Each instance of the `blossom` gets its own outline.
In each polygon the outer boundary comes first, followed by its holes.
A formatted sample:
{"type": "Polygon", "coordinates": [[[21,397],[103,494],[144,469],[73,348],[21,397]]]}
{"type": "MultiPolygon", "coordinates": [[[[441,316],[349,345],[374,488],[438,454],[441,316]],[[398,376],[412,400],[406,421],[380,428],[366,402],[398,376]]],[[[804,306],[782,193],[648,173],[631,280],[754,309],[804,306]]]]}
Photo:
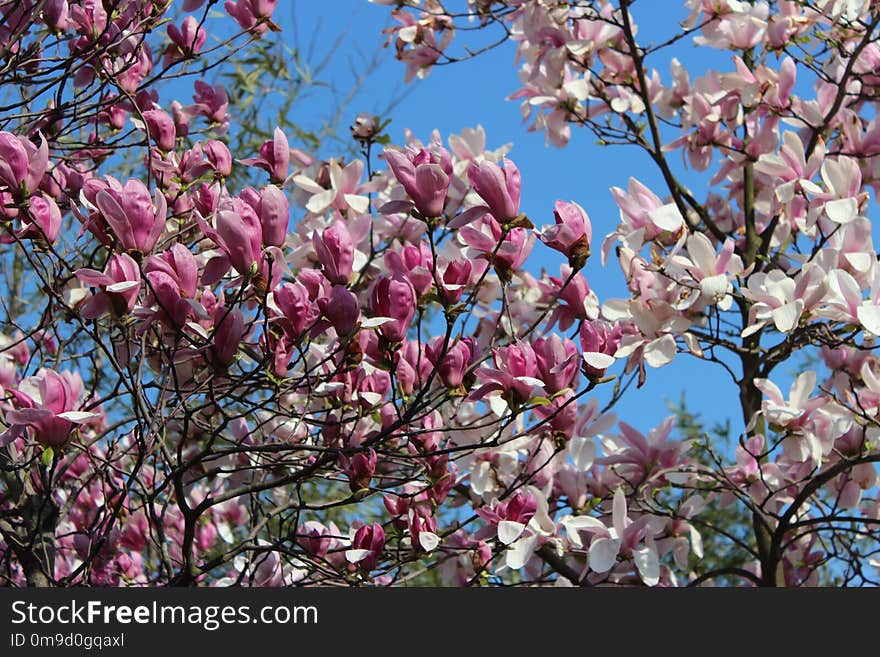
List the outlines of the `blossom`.
{"type": "MultiPolygon", "coordinates": [[[[398,182],[402,185],[413,202],[414,207],[425,217],[437,217],[442,214],[452,173],[452,161],[449,152],[437,143],[432,143],[430,149],[408,147],[403,151],[386,148],[383,155],[398,182]]],[[[401,211],[400,207],[395,207],[394,211],[401,211]]]]}
{"type": "Polygon", "coordinates": [[[10,427],[0,435],[0,446],[4,446],[28,432],[39,444],[49,447],[57,447],[66,443],[75,425],[82,424],[96,417],[95,413],[80,410],[79,398],[82,393],[82,383],[78,377],[67,372],[60,374],[50,369],[41,369],[36,375],[25,380],[13,394],[18,409],[6,411],[5,421],[10,427]]]}
{"type": "Polygon", "coordinates": [[[590,247],[592,236],[592,225],[586,212],[578,203],[557,201],[554,212],[555,224],[544,228],[538,235],[539,239],[545,244],[568,257],[569,263],[573,269],[578,270],[582,268],[590,254],[590,247]]]}
{"type": "Polygon", "coordinates": [[[167,216],[167,205],[164,195],[157,189],[152,198],[146,186],[137,179],[129,179],[123,187],[116,179],[107,176],[108,187],[98,191],[95,197],[95,204],[123,250],[147,255],[152,251],[164,230],[167,216]]]}

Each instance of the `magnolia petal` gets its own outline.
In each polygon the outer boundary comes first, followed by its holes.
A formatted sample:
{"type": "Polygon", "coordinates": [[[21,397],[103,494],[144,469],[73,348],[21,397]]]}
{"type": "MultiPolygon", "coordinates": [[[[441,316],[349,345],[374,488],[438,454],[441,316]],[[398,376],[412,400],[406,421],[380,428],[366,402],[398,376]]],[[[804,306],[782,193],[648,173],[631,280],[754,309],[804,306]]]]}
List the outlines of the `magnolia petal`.
{"type": "Polygon", "coordinates": [[[856,199],[852,198],[840,199],[827,202],[824,207],[826,215],[833,221],[840,224],[847,224],[854,220],[858,215],[858,208],[856,199]]]}
{"type": "Polygon", "coordinates": [[[80,411],[69,411],[57,414],[57,417],[67,420],[73,423],[79,424],[99,416],[96,413],[80,411]]]}
{"type": "Polygon", "coordinates": [[[576,468],[580,471],[585,471],[591,468],[594,462],[597,452],[596,446],[593,439],[580,436],[574,436],[569,442],[568,449],[569,455],[572,459],[576,468]]]}
{"type": "Polygon", "coordinates": [[[526,527],[523,523],[507,520],[503,520],[499,522],[497,529],[497,534],[499,541],[505,545],[509,545],[518,539],[526,527]]]}
{"type": "Polygon", "coordinates": [[[517,570],[525,566],[533,554],[537,541],[537,535],[532,535],[518,540],[510,546],[505,554],[505,561],[507,566],[512,569],[517,570]]]}
{"type": "Polygon", "coordinates": [[[671,232],[677,232],[684,224],[684,220],[678,208],[673,202],[659,207],[649,212],[649,218],[659,229],[671,232]]]}
{"type": "Polygon", "coordinates": [[[614,566],[619,550],[621,540],[602,537],[598,537],[593,540],[590,546],[589,553],[589,567],[595,572],[600,573],[604,573],[608,571],[614,566]]]}
{"type": "Polygon", "coordinates": [[[121,293],[130,289],[135,288],[140,286],[140,282],[136,281],[124,281],[115,283],[106,286],[106,291],[112,293],[121,293]]]}
{"type": "Polygon", "coordinates": [[[803,301],[798,299],[773,310],[771,314],[776,328],[781,332],[786,333],[792,330],[797,324],[803,310],[803,301]]]}
{"type": "Polygon", "coordinates": [[[676,353],[676,347],[674,337],[667,334],[660,338],[653,341],[646,346],[643,351],[645,362],[652,367],[657,368],[664,366],[673,360],[676,353]]]}
{"type": "Polygon", "coordinates": [[[587,365],[599,370],[604,370],[614,364],[615,360],[614,356],[599,352],[584,352],[583,358],[587,365]]]}
{"type": "Polygon", "coordinates": [[[365,549],[350,549],[345,551],[345,557],[348,562],[353,564],[357,563],[367,557],[370,553],[370,551],[365,549]]]}
{"type": "Polygon", "coordinates": [[[439,545],[440,539],[438,535],[432,532],[427,532],[423,531],[419,533],[419,543],[426,552],[431,552],[439,545]]]}
{"type": "Polygon", "coordinates": [[[396,321],[394,318],[384,317],[376,317],[363,320],[360,324],[362,328],[368,328],[366,329],[376,328],[388,323],[396,321]]]}
{"type": "Polygon", "coordinates": [[[880,306],[871,304],[864,304],[857,309],[857,316],[860,322],[865,329],[876,336],[880,336],[880,306]]]}
{"type": "Polygon", "coordinates": [[[385,204],[378,209],[379,213],[384,214],[394,214],[402,212],[409,212],[414,207],[412,201],[394,200],[385,204]]]}
{"type": "Polygon", "coordinates": [[[654,586],[658,584],[660,576],[659,558],[656,550],[650,547],[646,547],[637,550],[633,550],[633,558],[643,582],[648,586],[654,586]]]}

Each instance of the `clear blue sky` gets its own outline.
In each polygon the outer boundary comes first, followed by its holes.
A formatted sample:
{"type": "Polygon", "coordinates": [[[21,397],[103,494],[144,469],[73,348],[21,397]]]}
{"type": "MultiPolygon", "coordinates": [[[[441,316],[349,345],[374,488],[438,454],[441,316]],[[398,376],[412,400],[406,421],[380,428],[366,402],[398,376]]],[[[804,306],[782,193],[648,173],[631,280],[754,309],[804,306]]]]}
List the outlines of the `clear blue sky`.
{"type": "MultiPolygon", "coordinates": [[[[635,176],[664,196],[662,182],[644,153],[631,148],[597,146],[590,132],[575,129],[571,143],[564,150],[545,145],[544,134],[528,132],[520,119],[519,102],[503,100],[518,88],[513,46],[507,45],[467,62],[433,69],[426,79],[403,85],[404,66],[393,58],[393,48],[380,52],[381,63],[348,109],[343,129],[359,111],[378,112],[385,110],[391,98],[407,93],[390,111],[392,140],[402,142],[405,127],[425,141],[435,127],[444,137],[480,123],[486,130],[490,149],[512,141],[511,157],[523,173],[523,209],[537,226],[552,222],[552,209],[556,199],[573,200],[584,206],[592,218],[596,255],[602,238],[615,229],[619,212],[608,190],[612,186],[626,187],[629,176],[635,176]]],[[[385,44],[381,29],[392,23],[389,8],[362,0],[293,0],[280,3],[276,16],[285,29],[295,24],[299,47],[313,46],[315,63],[332,49],[333,60],[319,78],[346,92],[351,86],[353,74],[385,44]],[[345,40],[334,49],[335,36],[342,27],[349,29],[345,40]]],[[[647,384],[640,390],[632,389],[616,407],[617,414],[644,431],[656,425],[669,414],[667,400],[677,401],[685,390],[689,407],[711,421],[732,417],[734,431],[740,430],[737,391],[726,374],[718,367],[682,354],[671,364],[658,370],[648,368],[647,384]]],[[[637,4],[634,13],[643,42],[671,35],[685,15],[678,2],[654,2],[637,4]]],[[[623,279],[615,260],[602,267],[597,254],[583,272],[602,301],[625,295],[623,279]]],[[[689,39],[674,52],[692,71],[692,77],[703,73],[709,65],[733,70],[730,54],[697,49],[689,39]]],[[[318,93],[295,118],[307,124],[311,110],[320,117],[334,101],[331,95],[318,93]]],[[[559,260],[541,244],[536,244],[532,267],[558,272],[559,260]]],[[[699,179],[684,179],[699,191],[699,179]]]]}

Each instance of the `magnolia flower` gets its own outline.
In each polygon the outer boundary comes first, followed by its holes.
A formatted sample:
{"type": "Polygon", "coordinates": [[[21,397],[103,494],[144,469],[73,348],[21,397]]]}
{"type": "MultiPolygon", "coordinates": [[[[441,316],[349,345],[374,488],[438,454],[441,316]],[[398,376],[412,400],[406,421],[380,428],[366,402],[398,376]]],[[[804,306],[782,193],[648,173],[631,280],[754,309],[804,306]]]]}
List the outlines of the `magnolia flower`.
{"type": "Polygon", "coordinates": [[[504,157],[503,162],[504,168],[489,160],[471,163],[467,171],[468,178],[475,191],[485,203],[468,209],[449,223],[450,228],[458,228],[478,218],[484,214],[489,213],[501,224],[507,224],[519,216],[521,177],[518,169],[512,161],[504,157]]]}
{"type": "Polygon", "coordinates": [[[95,204],[123,250],[147,254],[152,251],[164,230],[167,216],[167,205],[164,195],[157,189],[152,198],[146,186],[137,179],[129,179],[123,187],[115,178],[107,176],[108,187],[98,191],[95,197],[95,204]]]}
{"type": "Polygon", "coordinates": [[[567,257],[572,268],[578,270],[582,268],[590,254],[592,235],[592,227],[589,217],[586,212],[580,205],[570,202],[557,201],[554,210],[555,225],[546,227],[538,234],[539,239],[548,246],[560,252],[567,257]]]}
{"type": "MultiPolygon", "coordinates": [[[[402,185],[413,202],[416,210],[425,217],[439,217],[443,212],[452,173],[452,161],[449,152],[437,143],[432,143],[430,148],[417,149],[410,147],[403,151],[386,148],[383,154],[397,180],[402,185]]],[[[400,211],[405,208],[398,203],[392,211],[400,211]]],[[[382,208],[383,213],[389,211],[387,207],[382,208]]]]}
{"type": "Polygon", "coordinates": [[[40,444],[49,447],[57,447],[66,443],[75,425],[81,424],[98,416],[94,413],[79,410],[79,398],[82,393],[82,383],[77,376],[65,372],[60,374],[52,370],[42,369],[34,376],[24,380],[17,391],[11,391],[18,409],[6,411],[5,421],[10,427],[0,435],[0,446],[5,446],[15,439],[28,433],[40,444]]]}
{"type": "Polygon", "coordinates": [[[655,586],[660,581],[660,568],[658,552],[647,526],[651,516],[643,515],[633,522],[628,516],[627,502],[622,488],[618,487],[614,493],[612,509],[612,523],[610,527],[597,518],[585,515],[563,517],[560,522],[565,529],[572,545],[579,548],[584,546],[579,532],[584,531],[593,535],[589,548],[588,557],[589,568],[596,573],[604,573],[613,569],[617,562],[618,555],[630,555],[642,580],[648,586],[655,586]],[[637,547],[643,540],[643,547],[637,547]]]}
{"type": "Polygon", "coordinates": [[[102,272],[91,269],[80,269],[73,273],[83,283],[92,287],[98,288],[98,292],[87,299],[83,304],[80,310],[83,317],[89,319],[97,318],[109,312],[118,317],[126,316],[132,312],[136,304],[141,285],[141,275],[137,263],[127,254],[113,254],[102,272]]]}

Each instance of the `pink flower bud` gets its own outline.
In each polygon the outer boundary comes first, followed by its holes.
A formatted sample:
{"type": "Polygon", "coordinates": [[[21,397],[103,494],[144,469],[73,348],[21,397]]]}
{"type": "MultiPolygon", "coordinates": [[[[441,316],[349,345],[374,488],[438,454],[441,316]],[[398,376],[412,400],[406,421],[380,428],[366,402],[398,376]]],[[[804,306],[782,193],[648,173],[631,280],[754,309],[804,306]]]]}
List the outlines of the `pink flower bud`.
{"type": "Polygon", "coordinates": [[[490,213],[501,223],[506,223],[519,216],[519,209],[521,185],[521,177],[518,169],[513,162],[505,158],[503,162],[503,169],[497,164],[488,160],[484,160],[478,163],[472,163],[468,169],[468,177],[476,192],[486,204],[490,213]]]}
{"type": "Polygon", "coordinates": [[[213,364],[225,368],[233,363],[240,344],[247,330],[242,312],[240,308],[229,309],[224,306],[218,306],[214,313],[214,333],[210,351],[213,357],[213,364]]]}
{"type": "Polygon", "coordinates": [[[168,152],[174,150],[176,137],[176,132],[174,122],[169,114],[162,110],[154,110],[144,111],[142,115],[150,137],[162,151],[168,152]]]}
{"type": "Polygon", "coordinates": [[[557,334],[553,334],[548,338],[537,338],[533,345],[537,362],[538,376],[544,383],[545,389],[551,393],[556,393],[570,386],[580,367],[579,354],[576,345],[568,338],[563,339],[557,334]]]}
{"type": "Polygon", "coordinates": [[[554,212],[555,225],[544,228],[538,238],[549,247],[558,251],[567,256],[571,267],[577,270],[582,268],[590,254],[590,248],[592,236],[592,227],[588,215],[581,206],[575,203],[557,201],[554,212]]]}
{"type": "Polygon", "coordinates": [[[356,328],[360,315],[360,308],[356,297],[343,285],[334,285],[329,297],[323,297],[316,301],[321,312],[331,323],[339,337],[345,337],[351,335],[356,328]]]}
{"type": "Polygon", "coordinates": [[[365,112],[362,112],[357,115],[351,129],[352,134],[355,139],[368,141],[377,135],[379,127],[378,123],[375,117],[365,112]]]}
{"type": "Polygon", "coordinates": [[[392,149],[385,149],[384,156],[396,177],[414,203],[417,210],[425,217],[438,217],[442,214],[452,174],[451,156],[445,149],[437,145],[432,152],[424,148],[419,150],[408,148],[403,152],[392,149]]]}
{"type": "Polygon", "coordinates": [[[37,190],[48,167],[48,145],[45,139],[41,139],[40,147],[35,146],[29,139],[5,132],[0,132],[0,189],[5,187],[11,193],[18,194],[23,187],[29,195],[37,190]]]}
{"type": "Polygon", "coordinates": [[[351,563],[355,563],[360,570],[368,572],[376,568],[384,547],[386,538],[384,530],[377,522],[370,525],[364,525],[357,530],[351,544],[352,549],[347,551],[346,556],[351,563]]]}
{"type": "Polygon", "coordinates": [[[370,307],[375,317],[387,317],[395,320],[381,325],[378,330],[387,341],[393,343],[398,343],[404,340],[414,314],[417,300],[414,288],[406,277],[398,273],[392,277],[384,276],[378,279],[373,287],[370,298],[370,307]]]}
{"type": "Polygon", "coordinates": [[[377,454],[372,448],[356,453],[350,458],[341,453],[339,456],[339,463],[342,470],[349,480],[349,487],[354,494],[369,488],[371,479],[376,470],[377,462],[377,454]]]}
{"type": "Polygon", "coordinates": [[[108,177],[109,187],[99,191],[95,197],[95,203],[114,234],[123,250],[147,254],[153,249],[165,227],[167,208],[166,200],[158,189],[154,195],[155,203],[144,184],[135,179],[128,180],[123,188],[115,179],[108,177]]]}
{"type": "Polygon", "coordinates": [[[436,366],[440,379],[447,387],[455,389],[462,385],[464,377],[471,362],[472,354],[471,343],[467,340],[462,340],[447,348],[444,356],[442,350],[444,339],[438,336],[427,346],[426,350],[428,359],[436,366]]]}
{"type": "Polygon", "coordinates": [[[283,246],[287,235],[290,216],[289,202],[284,192],[274,185],[269,185],[261,192],[259,206],[259,215],[262,228],[262,240],[264,246],[283,246]]]}
{"type": "Polygon", "coordinates": [[[108,261],[103,272],[90,269],[80,269],[73,273],[82,283],[99,289],[96,294],[85,301],[81,310],[82,316],[89,319],[97,318],[109,312],[118,317],[126,316],[134,310],[141,286],[141,276],[137,263],[127,254],[113,254],[108,261]]]}
{"type": "Polygon", "coordinates": [[[28,216],[30,221],[18,233],[18,238],[42,239],[49,243],[54,243],[58,236],[60,230],[62,218],[60,209],[52,198],[43,196],[34,196],[29,199],[28,216]]]}
{"type": "Polygon", "coordinates": [[[301,283],[285,283],[273,293],[275,303],[282,312],[284,321],[280,323],[285,331],[294,339],[300,337],[305,329],[315,323],[318,315],[318,309],[311,301],[307,290],[301,283]]]}
{"type": "Polygon", "coordinates": [[[203,152],[206,158],[212,167],[219,176],[226,178],[231,175],[232,167],[232,157],[226,145],[219,141],[215,140],[208,140],[203,147],[203,152]]]}
{"type": "Polygon", "coordinates": [[[239,274],[244,275],[250,274],[261,258],[262,228],[256,215],[245,203],[235,209],[239,211],[223,210],[216,213],[216,230],[211,230],[207,225],[201,226],[207,235],[216,242],[227,255],[231,264],[239,274]]]}
{"type": "Polygon", "coordinates": [[[331,283],[344,285],[348,283],[353,272],[354,252],[354,244],[351,236],[345,224],[337,219],[331,226],[325,229],[320,236],[316,231],[312,239],[318,258],[322,265],[325,275],[331,283]]]}

